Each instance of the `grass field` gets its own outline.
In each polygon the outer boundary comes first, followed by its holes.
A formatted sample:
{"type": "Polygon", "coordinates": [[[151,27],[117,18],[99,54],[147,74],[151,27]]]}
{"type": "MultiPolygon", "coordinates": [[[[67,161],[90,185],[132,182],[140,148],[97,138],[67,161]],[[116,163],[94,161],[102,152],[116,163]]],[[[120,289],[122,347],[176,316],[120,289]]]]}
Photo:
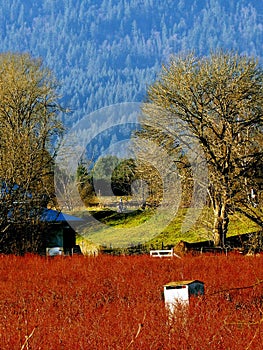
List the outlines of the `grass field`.
{"type": "MultiPolygon", "coordinates": [[[[118,213],[115,209],[106,209],[90,208],[88,214],[87,209],[75,212],[75,214],[88,218],[89,224],[84,226],[79,241],[88,240],[96,244],[100,245],[122,247],[139,244],[144,244],[159,249],[163,246],[167,246],[176,245],[181,239],[190,242],[195,242],[213,239],[212,230],[213,213],[210,208],[204,207],[197,221],[191,222],[191,218],[188,226],[189,230],[182,232],[182,226],[185,220],[187,209],[179,209],[175,216],[166,215],[166,212],[156,214],[156,210],[143,210],[139,209],[135,210],[128,210],[122,213],[118,213]],[[90,220],[91,215],[94,220],[90,220]]],[[[258,231],[257,225],[246,218],[239,215],[231,215],[229,227],[228,236],[238,235],[258,231]]]]}

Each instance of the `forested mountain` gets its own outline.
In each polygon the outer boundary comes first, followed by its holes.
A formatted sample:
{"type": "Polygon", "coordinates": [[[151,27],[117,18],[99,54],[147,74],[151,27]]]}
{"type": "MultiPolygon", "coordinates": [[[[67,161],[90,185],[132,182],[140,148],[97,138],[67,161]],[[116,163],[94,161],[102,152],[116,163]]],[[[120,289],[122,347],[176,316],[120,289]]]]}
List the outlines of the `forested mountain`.
{"type": "Polygon", "coordinates": [[[42,57],[45,65],[51,68],[61,83],[61,91],[64,106],[71,108],[74,112],[67,117],[66,124],[71,125],[89,113],[99,108],[119,102],[143,101],[147,85],[152,83],[163,62],[166,62],[171,54],[192,50],[201,55],[208,54],[211,49],[233,49],[239,52],[255,56],[262,62],[263,34],[263,1],[254,0],[85,0],[0,0],[0,52],[30,52],[33,57],[42,57]]]}

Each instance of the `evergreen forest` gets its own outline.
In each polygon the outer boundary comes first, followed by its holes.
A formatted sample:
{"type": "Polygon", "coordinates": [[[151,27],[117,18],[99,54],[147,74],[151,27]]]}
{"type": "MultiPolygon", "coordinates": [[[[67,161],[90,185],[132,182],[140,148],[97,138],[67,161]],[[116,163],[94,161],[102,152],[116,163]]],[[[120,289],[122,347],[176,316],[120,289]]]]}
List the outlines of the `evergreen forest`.
{"type": "Polygon", "coordinates": [[[144,99],[147,86],[152,83],[160,70],[162,63],[166,63],[171,55],[192,51],[199,55],[207,55],[211,50],[222,49],[233,50],[257,57],[262,63],[263,33],[263,1],[246,0],[112,0],[0,0],[0,52],[28,52],[34,57],[42,58],[44,64],[53,70],[60,84],[60,92],[63,105],[71,111],[62,121],[69,127],[90,113],[103,107],[122,102],[140,102],[144,99]]]}

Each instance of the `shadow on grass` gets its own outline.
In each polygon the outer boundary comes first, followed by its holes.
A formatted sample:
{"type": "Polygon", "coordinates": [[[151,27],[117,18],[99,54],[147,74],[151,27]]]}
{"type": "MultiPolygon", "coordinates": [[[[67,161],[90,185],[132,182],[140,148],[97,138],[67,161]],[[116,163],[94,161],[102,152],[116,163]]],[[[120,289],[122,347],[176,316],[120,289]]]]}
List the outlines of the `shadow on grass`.
{"type": "Polygon", "coordinates": [[[96,211],[90,213],[95,219],[101,222],[110,224],[111,223],[115,225],[117,225],[127,219],[130,220],[135,219],[139,216],[145,213],[145,211],[141,209],[130,211],[120,213],[109,209],[104,210],[96,211]]]}

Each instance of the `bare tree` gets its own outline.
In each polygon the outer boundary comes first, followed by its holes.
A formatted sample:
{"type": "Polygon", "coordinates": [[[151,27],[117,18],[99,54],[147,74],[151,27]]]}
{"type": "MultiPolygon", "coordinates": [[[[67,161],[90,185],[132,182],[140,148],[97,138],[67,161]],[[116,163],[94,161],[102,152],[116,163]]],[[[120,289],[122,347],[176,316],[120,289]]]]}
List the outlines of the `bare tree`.
{"type": "Polygon", "coordinates": [[[38,244],[39,237],[34,239],[31,227],[37,223],[41,211],[54,197],[53,170],[54,158],[56,153],[54,145],[55,139],[63,130],[62,125],[59,119],[59,114],[62,110],[58,102],[59,97],[56,92],[58,85],[52,74],[48,69],[43,67],[41,60],[32,58],[27,54],[17,54],[8,53],[0,55],[0,187],[1,191],[0,204],[1,215],[0,224],[1,251],[5,251],[7,242],[12,242],[11,246],[19,247],[18,250],[24,251],[32,249],[34,243],[38,244]]]}
{"type": "Polygon", "coordinates": [[[229,222],[229,212],[239,210],[256,220],[262,226],[262,213],[249,215],[245,204],[247,200],[248,186],[254,184],[256,167],[262,166],[262,145],[258,141],[262,136],[263,112],[263,91],[262,87],[263,79],[263,72],[255,59],[229,52],[216,52],[207,57],[199,58],[191,54],[181,57],[172,57],[169,64],[163,67],[158,79],[148,90],[148,97],[142,108],[143,112],[141,123],[146,130],[150,126],[156,133],[165,132],[183,144],[188,137],[189,145],[193,139],[198,141],[204,153],[209,173],[208,178],[209,182],[208,191],[214,215],[213,233],[215,245],[224,245],[229,222]]]}

